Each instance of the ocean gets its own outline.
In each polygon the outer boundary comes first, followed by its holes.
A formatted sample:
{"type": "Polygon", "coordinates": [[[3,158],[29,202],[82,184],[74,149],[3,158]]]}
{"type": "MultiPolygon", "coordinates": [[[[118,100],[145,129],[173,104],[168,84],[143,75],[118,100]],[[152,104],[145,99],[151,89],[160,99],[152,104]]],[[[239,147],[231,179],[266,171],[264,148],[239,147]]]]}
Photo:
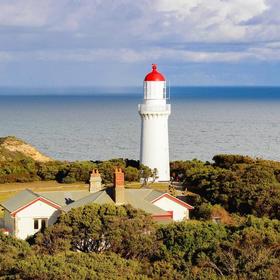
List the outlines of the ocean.
{"type": "MultiPolygon", "coordinates": [[[[137,110],[137,105],[142,102],[142,89],[138,88],[108,89],[102,88],[28,89],[0,88],[0,138],[11,134],[33,145],[45,154],[59,160],[103,160],[117,158],[139,159],[140,145],[140,117],[137,110]]],[[[258,87],[172,87],[170,91],[171,114],[169,124],[170,160],[178,160],[197,159],[210,161],[217,154],[239,154],[276,160],[280,160],[280,88],[258,87]]]]}

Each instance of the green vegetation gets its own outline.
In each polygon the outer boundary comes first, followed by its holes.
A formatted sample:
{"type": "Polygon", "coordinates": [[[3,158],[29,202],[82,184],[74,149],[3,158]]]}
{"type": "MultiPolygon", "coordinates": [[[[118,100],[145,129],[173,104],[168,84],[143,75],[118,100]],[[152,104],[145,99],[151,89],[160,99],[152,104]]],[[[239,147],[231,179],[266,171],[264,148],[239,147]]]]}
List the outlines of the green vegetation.
{"type": "Polygon", "coordinates": [[[144,258],[152,255],[156,245],[155,240],[155,228],[149,215],[142,211],[134,209],[128,205],[116,207],[117,206],[109,204],[101,205],[94,204],[80,208],[73,209],[67,214],[61,216],[57,224],[49,228],[43,233],[39,233],[35,239],[35,244],[39,246],[40,250],[49,254],[53,254],[60,251],[70,250],[85,252],[112,252],[117,253],[121,256],[127,258],[144,258]]]}
{"type": "Polygon", "coordinates": [[[206,211],[212,205],[219,204],[231,213],[235,213],[239,215],[246,215],[251,214],[260,217],[267,217],[280,219],[280,163],[258,159],[255,160],[251,158],[237,155],[218,155],[213,158],[214,162],[213,164],[201,162],[197,160],[189,161],[179,161],[171,163],[171,171],[174,178],[182,183],[188,191],[191,191],[194,195],[189,197],[190,203],[197,207],[193,214],[199,219],[201,213],[206,211]]]}
{"type": "Polygon", "coordinates": [[[62,216],[56,224],[46,229],[27,242],[18,240],[0,234],[0,279],[183,279],[210,279],[226,279],[230,280],[247,279],[265,279],[269,280],[278,279],[280,263],[280,221],[266,218],[257,218],[252,216],[242,219],[234,225],[217,224],[210,222],[198,221],[180,222],[160,226],[153,223],[150,216],[129,206],[99,205],[94,204],[71,210],[62,216]]]}
{"type": "Polygon", "coordinates": [[[149,168],[139,165],[139,162],[132,160],[114,159],[107,161],[78,161],[74,162],[60,161],[53,160],[43,155],[32,146],[17,138],[12,136],[0,138],[0,184],[3,183],[26,182],[55,180],[60,183],[88,182],[92,168],[99,168],[104,184],[111,184],[113,179],[113,172],[116,167],[120,167],[125,170],[125,180],[130,182],[139,180],[142,168],[145,176],[149,176],[152,173],[149,168]]]}
{"type": "Polygon", "coordinates": [[[90,174],[94,168],[98,168],[102,176],[103,182],[104,184],[108,184],[112,183],[114,170],[116,167],[122,167],[125,172],[125,180],[130,182],[139,180],[140,176],[140,169],[139,162],[137,168],[128,164],[132,161],[120,159],[116,159],[100,162],[85,161],[67,162],[59,161],[37,162],[30,158],[27,158],[16,161],[0,161],[0,183],[27,182],[38,181],[42,180],[43,181],[55,180],[60,183],[89,182],[90,174]]]}
{"type": "MultiPolygon", "coordinates": [[[[94,204],[71,210],[60,217],[57,223],[32,237],[27,241],[22,241],[0,234],[0,279],[102,279],[186,279],[194,280],[203,279],[210,280],[219,279],[232,280],[263,279],[272,280],[280,278],[280,163],[237,155],[218,155],[213,158],[213,163],[196,160],[188,161],[176,161],[171,163],[171,176],[185,192],[187,202],[196,207],[191,213],[193,220],[163,225],[155,224],[149,215],[130,206],[100,205],[94,204]]],[[[138,161],[118,159],[106,161],[87,161],[67,162],[48,160],[37,160],[41,156],[28,148],[28,144],[19,142],[16,138],[0,138],[0,183],[4,183],[0,188],[0,200],[25,187],[25,181],[35,190],[59,190],[64,182],[63,188],[73,188],[84,189],[93,168],[98,168],[102,176],[103,183],[108,185],[112,183],[115,166],[124,169],[127,186],[131,188],[140,188],[139,177],[156,177],[156,172],[139,165],[138,161]],[[16,150],[10,145],[17,145],[16,150]],[[14,182],[22,182],[20,186],[14,182]]],[[[176,187],[154,182],[151,187],[175,193],[176,187]]]]}

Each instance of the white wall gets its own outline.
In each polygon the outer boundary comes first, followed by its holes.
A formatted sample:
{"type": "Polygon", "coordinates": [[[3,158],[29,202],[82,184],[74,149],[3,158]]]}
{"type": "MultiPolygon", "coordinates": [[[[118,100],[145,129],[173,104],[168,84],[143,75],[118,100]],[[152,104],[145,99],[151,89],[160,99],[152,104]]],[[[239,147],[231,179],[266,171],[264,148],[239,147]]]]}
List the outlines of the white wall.
{"type": "Polygon", "coordinates": [[[34,229],[34,219],[48,219],[48,224],[46,225],[51,225],[56,221],[59,214],[59,211],[55,208],[41,201],[38,201],[17,213],[15,217],[16,221],[15,222],[16,226],[15,235],[18,238],[22,239],[26,239],[28,236],[33,235],[41,229],[34,229]]]}
{"type": "Polygon", "coordinates": [[[140,159],[141,163],[151,168],[152,169],[157,168],[158,172],[159,181],[170,181],[169,161],[168,132],[167,119],[167,115],[152,116],[148,116],[144,115],[146,116],[142,116],[142,128],[141,151],[141,157],[140,159]]]}
{"type": "Polygon", "coordinates": [[[173,220],[176,221],[181,221],[184,219],[189,219],[189,210],[181,205],[166,197],[163,197],[161,198],[155,202],[153,204],[162,209],[166,211],[173,211],[173,220]]]}

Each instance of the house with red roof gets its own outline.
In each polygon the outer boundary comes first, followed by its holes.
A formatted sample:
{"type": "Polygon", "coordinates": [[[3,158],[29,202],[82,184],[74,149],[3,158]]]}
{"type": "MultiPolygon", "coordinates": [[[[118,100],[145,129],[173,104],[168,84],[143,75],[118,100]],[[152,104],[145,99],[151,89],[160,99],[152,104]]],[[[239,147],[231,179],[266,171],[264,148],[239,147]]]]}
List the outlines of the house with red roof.
{"type": "Polygon", "coordinates": [[[114,204],[118,205],[129,204],[135,208],[143,210],[151,215],[155,222],[166,223],[176,221],[189,220],[189,212],[193,207],[181,200],[167,193],[148,188],[134,189],[125,188],[124,175],[123,171],[117,167],[114,174],[114,187],[103,189],[99,172],[95,169],[91,174],[89,191],[77,191],[65,192],[61,191],[49,192],[40,192],[36,193],[31,190],[27,189],[20,192],[0,205],[4,208],[4,223],[3,228],[12,235],[20,239],[25,239],[29,236],[33,235],[42,229],[55,223],[62,212],[66,213],[72,209],[93,203],[102,204],[114,204]]]}

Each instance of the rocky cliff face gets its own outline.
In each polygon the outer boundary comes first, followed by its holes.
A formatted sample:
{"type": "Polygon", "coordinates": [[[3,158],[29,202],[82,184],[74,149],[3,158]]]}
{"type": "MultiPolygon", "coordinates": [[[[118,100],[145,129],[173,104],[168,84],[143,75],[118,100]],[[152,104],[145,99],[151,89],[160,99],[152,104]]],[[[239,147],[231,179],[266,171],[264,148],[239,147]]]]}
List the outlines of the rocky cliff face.
{"type": "Polygon", "coordinates": [[[52,161],[52,159],[44,155],[37,150],[37,149],[21,140],[13,136],[7,136],[9,137],[0,138],[0,161],[8,161],[21,160],[27,158],[31,158],[36,161],[41,162],[45,162],[52,161]]]}

